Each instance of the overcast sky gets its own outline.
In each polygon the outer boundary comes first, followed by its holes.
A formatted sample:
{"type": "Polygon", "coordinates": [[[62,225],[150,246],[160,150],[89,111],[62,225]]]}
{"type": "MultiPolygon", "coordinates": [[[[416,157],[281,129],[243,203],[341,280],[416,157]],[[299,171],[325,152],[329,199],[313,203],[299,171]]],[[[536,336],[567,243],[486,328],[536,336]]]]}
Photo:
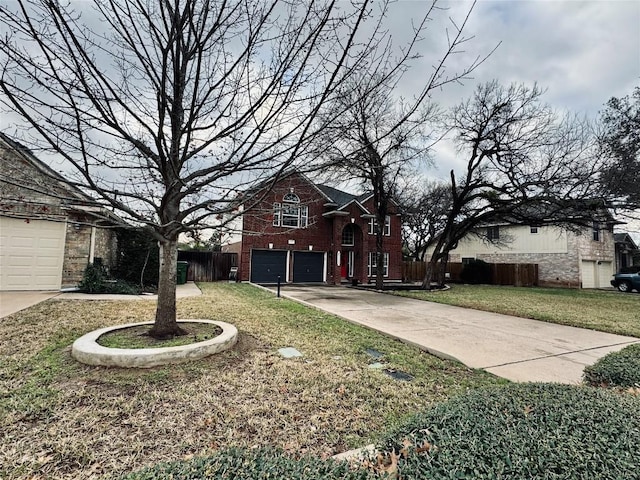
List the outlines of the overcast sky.
{"type": "MultiPolygon", "coordinates": [[[[640,0],[563,1],[539,0],[478,0],[465,30],[468,36],[475,37],[466,44],[464,53],[457,56],[449,65],[452,69],[490,51],[500,42],[499,47],[488,60],[475,71],[471,80],[466,81],[464,85],[449,85],[435,95],[435,99],[445,105],[452,105],[469,96],[478,83],[495,79],[506,85],[512,82],[522,82],[531,86],[535,81],[546,90],[543,99],[555,107],[595,118],[609,98],[628,95],[640,82],[640,0]]],[[[454,159],[453,150],[444,144],[436,154],[436,169],[429,170],[433,176],[445,176],[454,159]]],[[[393,18],[394,25],[406,25],[406,15],[420,6],[418,1],[400,0],[393,18]]],[[[462,19],[472,3],[467,1],[448,2],[450,17],[462,19]]],[[[411,78],[420,78],[419,69],[430,69],[430,53],[425,51],[425,57],[411,78]]],[[[434,42],[425,42],[425,50],[434,42]]]]}
{"type": "MultiPolygon", "coordinates": [[[[640,0],[478,0],[465,30],[465,36],[474,38],[465,43],[465,51],[448,60],[447,67],[449,71],[455,71],[470,63],[475,57],[487,55],[499,42],[499,47],[474,73],[463,85],[452,84],[435,93],[434,100],[445,106],[451,106],[470,96],[477,83],[496,79],[506,85],[512,82],[521,82],[531,86],[535,81],[546,90],[544,100],[557,108],[585,115],[595,119],[606,101],[613,96],[621,97],[630,94],[635,86],[640,85],[640,0]]],[[[444,30],[450,17],[460,23],[473,3],[467,0],[453,0],[442,4],[449,9],[435,15],[426,37],[417,49],[425,56],[414,65],[404,84],[408,95],[418,90],[431,71],[433,62],[440,58],[445,46],[444,30]]],[[[401,45],[410,29],[411,18],[423,13],[427,4],[426,0],[399,0],[392,5],[388,25],[395,45],[401,45]]],[[[451,145],[445,142],[440,145],[434,155],[434,166],[427,171],[431,177],[448,177],[448,169],[461,165],[451,145]]],[[[4,114],[0,119],[0,129],[9,133],[10,118],[4,114]]],[[[13,0],[0,0],[5,4],[13,0]]]]}

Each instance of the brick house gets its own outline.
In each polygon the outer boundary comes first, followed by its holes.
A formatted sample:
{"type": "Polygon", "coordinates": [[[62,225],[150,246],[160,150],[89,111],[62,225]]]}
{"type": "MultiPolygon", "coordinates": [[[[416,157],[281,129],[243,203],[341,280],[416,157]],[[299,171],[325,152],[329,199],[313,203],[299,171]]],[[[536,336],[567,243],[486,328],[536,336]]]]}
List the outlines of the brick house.
{"type": "Polygon", "coordinates": [[[63,178],[41,161],[28,149],[0,132],[0,290],[52,290],[76,286],[81,279],[86,265],[99,259],[106,267],[115,266],[117,250],[114,216],[81,191],[65,183],[63,178]]]}
{"type": "MultiPolygon", "coordinates": [[[[373,199],[371,194],[353,195],[329,186],[316,184],[299,172],[294,171],[284,175],[271,188],[265,187],[260,193],[261,201],[242,215],[241,236],[223,241],[223,251],[239,253],[239,280],[260,283],[276,283],[279,275],[282,283],[322,283],[337,284],[355,281],[361,283],[375,281],[376,266],[373,199]]],[[[401,219],[395,205],[385,221],[384,254],[384,280],[401,281],[402,244],[401,239],[401,219]]]]}

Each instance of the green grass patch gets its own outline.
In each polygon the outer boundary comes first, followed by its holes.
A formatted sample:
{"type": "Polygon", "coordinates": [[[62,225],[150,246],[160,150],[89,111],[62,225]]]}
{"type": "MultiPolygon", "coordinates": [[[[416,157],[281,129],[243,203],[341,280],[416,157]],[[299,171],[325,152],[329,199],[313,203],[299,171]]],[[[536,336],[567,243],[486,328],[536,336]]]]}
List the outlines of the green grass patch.
{"type": "Polygon", "coordinates": [[[70,355],[72,340],[96,328],[152,320],[155,309],[155,301],[76,301],[51,299],[0,321],[0,415],[1,446],[0,478],[11,480],[33,477],[72,479],[120,475],[161,462],[204,457],[232,448],[271,447],[293,457],[325,457],[372,442],[379,432],[415,412],[466,390],[507,382],[489,374],[437,358],[382,335],[248,285],[223,283],[201,285],[203,296],[178,300],[178,318],[222,320],[234,324],[239,330],[239,342],[233,349],[198,361],[152,369],[127,369],[92,367],[76,363],[70,355]],[[388,366],[412,374],[413,382],[399,382],[367,366],[372,360],[364,351],[371,347],[383,353],[388,366]],[[291,345],[305,355],[297,359],[283,359],[276,350],[291,345]]]}
{"type": "Polygon", "coordinates": [[[554,288],[536,288],[478,285],[452,285],[450,290],[429,292],[423,291],[396,292],[397,295],[451,305],[545,321],[555,323],[597,330],[610,333],[640,337],[640,295],[625,295],[618,292],[554,288]]]}
{"type": "Polygon", "coordinates": [[[560,480],[637,478],[640,459],[640,397],[591,388],[551,384],[515,384],[496,388],[480,389],[442,403],[423,413],[416,416],[387,434],[381,442],[382,449],[401,453],[398,468],[400,478],[423,479],[556,479],[560,480]]]}
{"type": "Polygon", "coordinates": [[[255,480],[277,480],[281,479],[294,480],[361,480],[381,478],[366,470],[354,470],[345,462],[338,462],[311,457],[304,457],[300,459],[294,459],[280,451],[273,449],[254,449],[256,450],[236,449],[231,449],[220,452],[212,456],[179,462],[165,463],[125,476],[122,480],[156,480],[172,478],[184,480],[199,480],[203,479],[214,480],[248,479],[255,480]]]}
{"type": "Polygon", "coordinates": [[[203,323],[195,323],[181,322],[180,325],[187,333],[183,335],[163,340],[156,339],[148,335],[150,325],[143,325],[125,328],[109,332],[100,336],[96,342],[100,345],[111,348],[133,349],[156,348],[181,346],[213,339],[222,333],[222,329],[218,325],[203,323]]]}
{"type": "Polygon", "coordinates": [[[597,386],[629,387],[640,387],[640,344],[632,344],[619,351],[610,353],[597,361],[594,365],[586,367],[584,371],[584,378],[586,382],[592,385],[597,386]]]}

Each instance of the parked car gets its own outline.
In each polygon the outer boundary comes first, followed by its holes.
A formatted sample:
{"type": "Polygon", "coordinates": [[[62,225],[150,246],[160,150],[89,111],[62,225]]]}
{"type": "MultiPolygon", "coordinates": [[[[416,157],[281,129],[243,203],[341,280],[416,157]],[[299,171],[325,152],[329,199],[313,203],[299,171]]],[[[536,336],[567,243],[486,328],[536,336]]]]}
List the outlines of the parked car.
{"type": "Polygon", "coordinates": [[[613,280],[611,280],[611,285],[616,288],[621,292],[630,292],[634,289],[640,293],[640,266],[633,267],[622,268],[620,272],[615,274],[613,280]]]}

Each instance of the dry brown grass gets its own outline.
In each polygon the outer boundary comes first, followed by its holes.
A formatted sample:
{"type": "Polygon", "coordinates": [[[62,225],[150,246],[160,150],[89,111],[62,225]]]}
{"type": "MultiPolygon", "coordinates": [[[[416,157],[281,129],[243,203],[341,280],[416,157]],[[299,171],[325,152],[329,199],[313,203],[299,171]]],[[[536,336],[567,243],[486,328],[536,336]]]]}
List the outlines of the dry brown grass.
{"type": "Polygon", "coordinates": [[[240,330],[239,344],[232,350],[194,363],[144,370],[113,369],[80,365],[70,357],[70,345],[75,337],[98,327],[153,319],[155,302],[77,301],[52,300],[0,320],[0,478],[93,478],[124,473],[153,463],[207,454],[226,446],[274,445],[294,454],[309,453],[326,456],[369,442],[376,434],[404,416],[465,389],[499,381],[494,377],[439,359],[369,331],[245,285],[203,284],[204,296],[178,300],[179,318],[207,318],[233,322],[240,330]],[[365,348],[375,348],[385,353],[388,364],[416,376],[413,382],[396,382],[377,370],[369,369],[365,348]],[[277,353],[278,347],[293,346],[305,354],[302,359],[282,359],[277,353]]]}

